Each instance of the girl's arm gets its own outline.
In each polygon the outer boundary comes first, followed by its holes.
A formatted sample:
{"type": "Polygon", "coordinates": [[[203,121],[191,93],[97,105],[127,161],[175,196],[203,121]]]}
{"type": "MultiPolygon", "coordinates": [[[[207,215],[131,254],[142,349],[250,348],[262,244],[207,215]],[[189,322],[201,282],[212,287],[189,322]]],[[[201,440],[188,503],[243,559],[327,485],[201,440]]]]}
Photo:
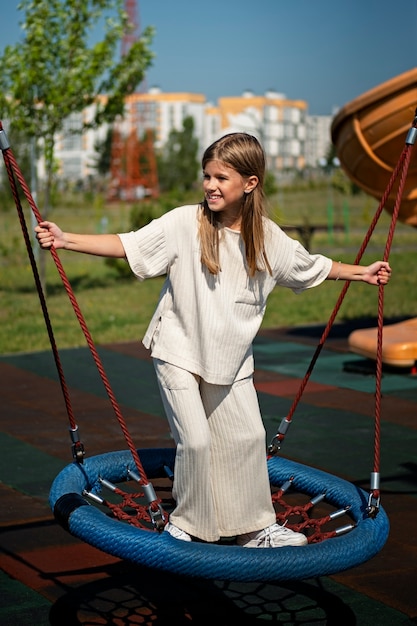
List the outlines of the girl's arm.
{"type": "Polygon", "coordinates": [[[45,249],[52,248],[69,250],[87,254],[106,257],[125,258],[125,252],[120,239],[116,234],[102,234],[98,235],[92,234],[79,234],[63,232],[54,222],[44,221],[39,224],[35,229],[37,239],[41,247],[45,249]]]}
{"type": "Polygon", "coordinates": [[[391,269],[388,262],[382,261],[375,262],[368,266],[355,265],[351,265],[340,262],[334,261],[333,260],[331,269],[327,277],[328,280],[360,281],[368,283],[372,285],[384,285],[389,282],[391,274],[391,269]]]}

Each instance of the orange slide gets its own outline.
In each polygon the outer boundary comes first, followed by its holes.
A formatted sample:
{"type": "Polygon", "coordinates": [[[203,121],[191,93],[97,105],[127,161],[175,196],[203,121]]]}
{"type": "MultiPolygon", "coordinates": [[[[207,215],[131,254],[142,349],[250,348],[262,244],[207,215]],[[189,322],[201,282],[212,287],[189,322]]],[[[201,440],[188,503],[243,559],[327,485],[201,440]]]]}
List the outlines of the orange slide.
{"type": "MultiPolygon", "coordinates": [[[[383,327],[382,344],[382,362],[388,365],[399,367],[412,368],[417,360],[417,317],[383,327]]],[[[350,351],[370,359],[375,359],[377,348],[377,328],[371,328],[367,329],[359,329],[352,332],[348,339],[350,351]]]]}
{"type": "MultiPolygon", "coordinates": [[[[413,68],[365,93],[343,107],[334,118],[331,131],[337,155],[343,168],[352,181],[369,194],[380,201],[404,147],[407,134],[416,113],[417,99],[417,68],[413,68]]],[[[383,327],[382,362],[388,365],[402,367],[413,367],[417,359],[417,318],[383,327]]],[[[401,221],[413,227],[417,227],[417,160],[413,159],[410,164],[403,194],[399,217],[401,221]]],[[[351,351],[371,359],[376,359],[377,343],[377,328],[355,330],[349,337],[349,346],[351,351]]],[[[395,202],[398,186],[397,181],[385,206],[388,211],[392,212],[395,202]]]]}

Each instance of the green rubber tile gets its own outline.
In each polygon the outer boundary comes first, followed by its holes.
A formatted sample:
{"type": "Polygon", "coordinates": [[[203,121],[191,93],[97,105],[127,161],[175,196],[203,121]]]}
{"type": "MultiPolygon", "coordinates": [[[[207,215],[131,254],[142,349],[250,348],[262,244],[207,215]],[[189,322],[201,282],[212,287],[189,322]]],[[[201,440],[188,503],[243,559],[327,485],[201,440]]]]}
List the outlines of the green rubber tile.
{"type": "Polygon", "coordinates": [[[394,395],[404,400],[412,402],[417,402],[417,377],[411,377],[410,385],[401,389],[395,389],[395,393],[391,390],[387,389],[383,386],[384,393],[394,395]]]}
{"type": "MultiPolygon", "coordinates": [[[[318,467],[335,475],[348,476],[352,480],[367,483],[373,467],[374,455],[374,423],[372,419],[347,411],[337,410],[300,403],[294,416],[293,421],[282,446],[282,454],[308,466],[318,467]]],[[[381,426],[381,489],[417,496],[415,489],[415,473],[417,466],[417,432],[385,421],[381,426]]],[[[269,395],[260,393],[259,400],[269,442],[276,433],[290,403],[269,395]]]]}
{"type": "Polygon", "coordinates": [[[342,616],[334,622],[341,625],[346,624],[355,624],[355,626],[369,626],[373,624],[380,626],[412,626],[416,621],[410,620],[405,614],[398,611],[366,596],[367,595],[358,593],[328,578],[322,580],[323,586],[325,590],[337,596],[338,600],[346,605],[354,615],[354,621],[344,621],[342,616]]]}
{"type": "Polygon", "coordinates": [[[51,604],[42,596],[23,584],[0,571],[0,595],[1,599],[0,608],[0,624],[3,626],[41,626],[50,624],[49,615],[51,608],[51,604]]]}
{"type": "MultiPolygon", "coordinates": [[[[329,352],[324,350],[319,356],[314,366],[310,379],[319,383],[366,392],[373,393],[375,389],[375,376],[345,370],[346,363],[352,368],[356,362],[358,365],[364,361],[361,357],[349,354],[329,352]]],[[[274,342],[267,345],[255,343],[254,352],[256,368],[275,372],[282,375],[303,379],[310,365],[315,349],[297,344],[284,342],[274,342]]],[[[391,372],[383,374],[381,385],[383,392],[397,394],[404,398],[413,401],[417,401],[417,377],[400,373],[397,374],[391,372]]]]}
{"type": "MultiPolygon", "coordinates": [[[[323,357],[318,359],[312,378],[320,382],[325,382],[335,386],[373,393],[375,389],[375,376],[371,375],[366,376],[360,373],[345,371],[346,364],[354,362],[351,355],[332,353],[326,353],[323,357]]],[[[409,390],[410,387],[415,389],[414,400],[417,400],[417,381],[411,377],[392,373],[383,373],[381,381],[381,386],[383,393],[396,393],[402,390],[409,390]]],[[[355,361],[361,361],[359,357],[355,361]]]]}
{"type": "MultiPolygon", "coordinates": [[[[118,402],[127,406],[155,415],[165,418],[153,367],[151,363],[110,350],[99,348],[98,352],[111,387],[118,402]]],[[[88,348],[68,349],[61,351],[60,358],[66,382],[68,386],[106,398],[107,393],[90,352],[88,348]]],[[[11,355],[0,359],[19,368],[56,381],[58,377],[54,360],[51,354],[47,352],[41,352],[21,355],[11,355]]]]}
{"type": "Polygon", "coordinates": [[[36,497],[47,499],[49,495],[50,486],[56,475],[62,470],[65,465],[62,460],[46,454],[30,445],[6,434],[0,432],[0,446],[2,453],[0,456],[0,479],[2,483],[11,487],[23,493],[36,497]]]}
{"type": "Polygon", "coordinates": [[[287,364],[296,366],[299,363],[308,363],[311,359],[314,353],[314,349],[310,346],[306,346],[298,343],[284,342],[270,342],[266,344],[255,341],[253,347],[255,357],[256,369],[262,369],[266,366],[281,368],[287,364]]]}

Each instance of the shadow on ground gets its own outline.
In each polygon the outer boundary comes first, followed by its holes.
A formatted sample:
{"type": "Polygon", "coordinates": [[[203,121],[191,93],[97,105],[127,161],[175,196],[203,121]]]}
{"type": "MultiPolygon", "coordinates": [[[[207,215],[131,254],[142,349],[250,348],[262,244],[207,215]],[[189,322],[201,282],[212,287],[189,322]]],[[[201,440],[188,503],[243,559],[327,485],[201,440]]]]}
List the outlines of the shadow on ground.
{"type": "Polygon", "coordinates": [[[73,626],[77,624],[101,623],[112,624],[155,624],[159,626],[205,625],[228,626],[257,624],[266,622],[292,626],[312,624],[319,625],[349,626],[357,623],[353,610],[335,594],[324,589],[327,581],[314,581],[290,583],[237,583],[193,580],[118,563],[106,571],[110,577],[69,590],[52,606],[50,613],[50,623],[55,626],[73,626]]]}

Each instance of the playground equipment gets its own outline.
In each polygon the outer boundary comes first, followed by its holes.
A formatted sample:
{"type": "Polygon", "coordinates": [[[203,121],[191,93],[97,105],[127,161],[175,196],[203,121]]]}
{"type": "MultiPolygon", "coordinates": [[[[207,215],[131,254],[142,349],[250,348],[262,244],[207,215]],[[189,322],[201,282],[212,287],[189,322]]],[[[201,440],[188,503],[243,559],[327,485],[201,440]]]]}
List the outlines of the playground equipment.
{"type": "MultiPolygon", "coordinates": [[[[126,451],[98,455],[87,459],[79,434],[66,381],[32,247],[17,186],[17,180],[38,223],[43,221],[14,156],[0,121],[0,144],[35,281],[67,410],[73,460],[54,480],[50,493],[50,503],[58,522],[73,535],[111,554],[138,564],[174,573],[201,578],[240,581],[270,581],[303,579],[335,573],[357,565],[373,557],[385,545],[389,530],[389,521],[380,503],[379,475],[380,457],[380,411],[376,402],[374,458],[369,494],[347,481],[319,470],[277,457],[296,408],[348,288],[349,282],[344,287],[288,414],[282,421],[268,449],[268,467],[273,503],[284,510],[277,512],[277,521],[307,534],[308,546],[258,550],[245,549],[233,543],[228,545],[178,541],[162,531],[168,518],[159,497],[148,478],[171,478],[174,470],[175,449],[136,449],[95,345],[56,250],[52,247],[50,252],[87,342],[128,447],[126,451]],[[323,499],[334,509],[317,520],[310,515],[312,508],[323,499]],[[287,505],[282,496],[291,489],[301,496],[307,495],[310,499],[302,504],[287,505]],[[347,515],[348,523],[338,528],[325,529],[326,523],[347,515]]],[[[380,377],[377,376],[376,398],[380,395],[380,377]]],[[[244,464],[246,459],[237,457],[235,462],[244,464]]]]}
{"type": "MultiPolygon", "coordinates": [[[[417,103],[417,68],[413,68],[365,93],[343,107],[334,118],[331,131],[337,155],[343,168],[352,181],[372,196],[380,200],[403,148],[410,121],[415,114],[417,103]]],[[[384,327],[382,349],[382,362],[391,366],[413,368],[417,359],[417,318],[384,327]]],[[[417,228],[417,160],[410,163],[404,186],[398,219],[404,223],[417,228]]],[[[350,350],[366,358],[375,359],[377,348],[377,327],[353,331],[348,339],[350,350]]],[[[397,180],[387,198],[384,208],[392,214],[396,202],[399,182],[397,180]]]]}
{"type": "MultiPolygon", "coordinates": [[[[417,106],[417,67],[370,90],[344,106],[334,118],[331,130],[332,140],[342,166],[351,180],[366,192],[380,200],[403,148],[406,135],[417,106]]],[[[409,166],[398,219],[411,226],[417,227],[417,160],[409,166]]],[[[395,184],[385,206],[392,213],[398,186],[395,184]]]]}

